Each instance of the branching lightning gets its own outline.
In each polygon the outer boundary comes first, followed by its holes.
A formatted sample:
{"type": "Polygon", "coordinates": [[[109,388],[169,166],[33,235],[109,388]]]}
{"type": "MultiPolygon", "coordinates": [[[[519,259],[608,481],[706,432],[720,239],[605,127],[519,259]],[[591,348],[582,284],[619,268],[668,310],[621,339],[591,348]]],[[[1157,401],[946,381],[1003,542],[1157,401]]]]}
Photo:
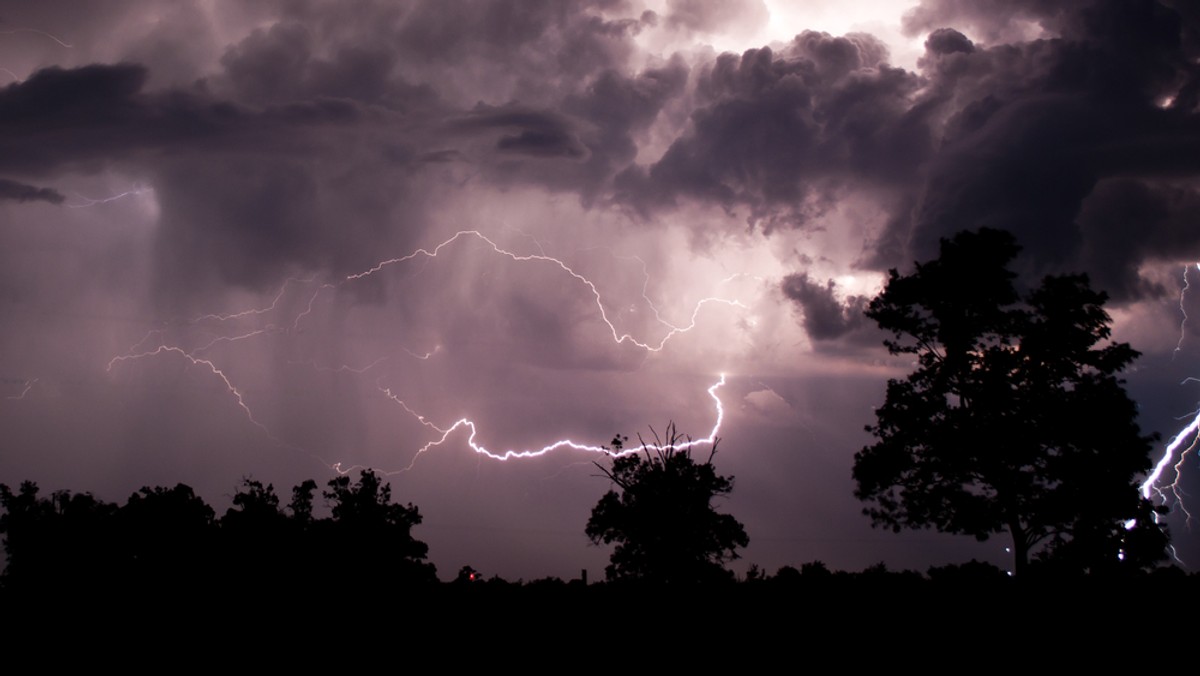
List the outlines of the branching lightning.
{"type": "Polygon", "coordinates": [[[431,251],[422,248],[405,256],[382,261],[369,269],[346,277],[346,282],[361,279],[374,274],[389,266],[409,261],[420,256],[431,258],[437,257],[442,249],[464,237],[475,237],[489,245],[494,252],[518,262],[539,261],[555,265],[589,289],[597,306],[601,318],[608,328],[614,341],[618,344],[630,343],[649,352],[660,352],[667,342],[676,335],[690,331],[695,327],[698,314],[704,305],[711,303],[725,304],[745,309],[745,305],[736,300],[711,297],[700,299],[694,308],[688,325],[683,327],[667,324],[671,330],[656,344],[639,341],[628,333],[621,334],[610,319],[604,306],[601,294],[593,282],[575,271],[559,259],[541,254],[519,255],[502,248],[493,241],[478,231],[466,230],[458,232],[438,245],[431,251]]]}
{"type": "MultiPolygon", "coordinates": [[[[1190,527],[1193,515],[1187,508],[1180,483],[1184,466],[1189,455],[1193,455],[1200,442],[1200,407],[1190,414],[1179,419],[1191,421],[1172,437],[1153,469],[1140,486],[1140,493],[1145,499],[1154,500],[1161,505],[1177,506],[1186,516],[1186,524],[1190,527]]],[[[1181,349],[1186,336],[1188,317],[1185,304],[1187,293],[1190,288],[1188,273],[1193,264],[1188,264],[1183,271],[1183,283],[1179,299],[1179,307],[1182,318],[1180,324],[1180,336],[1173,354],[1177,355],[1181,349]]],[[[1189,377],[1182,380],[1181,385],[1200,381],[1200,379],[1189,377]]],[[[1200,262],[1194,266],[1200,271],[1200,262]]],[[[1132,528],[1132,521],[1125,525],[1132,528]]]]}
{"type": "MultiPolygon", "coordinates": [[[[470,429],[466,444],[476,453],[498,461],[539,457],[563,448],[585,452],[609,455],[615,457],[640,452],[645,446],[638,446],[617,450],[601,445],[582,444],[569,439],[561,439],[537,449],[494,451],[477,442],[478,430],[475,422],[467,418],[461,418],[448,427],[442,428],[414,410],[388,388],[380,386],[380,391],[423,425],[438,433],[441,437],[427,443],[416,451],[412,461],[404,469],[383,473],[392,474],[406,472],[412,469],[422,454],[445,443],[454,432],[461,428],[470,429]]],[[[707,436],[697,439],[689,439],[664,448],[675,450],[686,450],[696,446],[712,444],[716,442],[724,417],[724,406],[716,391],[726,383],[725,375],[721,374],[719,380],[708,388],[707,392],[714,402],[716,417],[714,424],[707,436]]],[[[356,465],[343,468],[340,463],[335,463],[332,468],[342,474],[364,467],[356,465]]]]}
{"type": "MultiPolygon", "coordinates": [[[[1171,439],[1153,470],[1140,487],[1143,497],[1150,499],[1156,496],[1162,504],[1171,503],[1178,506],[1186,515],[1189,527],[1193,516],[1186,507],[1179,484],[1184,463],[1188,455],[1194,452],[1200,442],[1200,407],[1191,414],[1191,421],[1171,439]],[[1168,471],[1174,472],[1172,480],[1164,486],[1159,485],[1168,471]]],[[[1197,380],[1191,377],[1180,384],[1197,380]]]]}
{"type": "MultiPolygon", "coordinates": [[[[219,379],[249,421],[277,444],[300,450],[306,450],[282,440],[255,416],[243,394],[228,375],[211,360],[200,355],[218,344],[236,342],[267,334],[289,333],[298,330],[302,321],[313,312],[316,301],[323,292],[359,281],[397,265],[420,258],[436,259],[445,248],[468,239],[481,241],[497,254],[518,263],[540,263],[556,267],[588,290],[611,339],[618,345],[630,344],[648,352],[661,352],[671,339],[696,328],[700,311],[710,303],[742,308],[747,307],[737,300],[714,297],[703,298],[696,303],[686,325],[676,325],[664,319],[648,295],[649,273],[643,260],[634,256],[642,265],[645,280],[642,287],[642,297],[652,310],[656,320],[668,330],[659,340],[639,339],[628,332],[621,332],[610,318],[597,285],[560,259],[547,255],[539,242],[535,241],[541,254],[521,254],[505,249],[477,230],[462,230],[430,249],[420,248],[404,256],[381,261],[369,268],[336,281],[317,284],[313,289],[314,279],[288,278],[268,305],[230,313],[203,314],[187,321],[191,325],[256,319],[276,312],[292,286],[307,286],[312,290],[302,309],[288,321],[276,318],[270,323],[229,335],[218,336],[201,345],[189,349],[164,342],[152,348],[146,344],[156,334],[162,339],[164,329],[153,329],[123,355],[113,357],[106,366],[109,372],[119,363],[170,354],[179,356],[194,366],[200,366],[219,379]]],[[[437,425],[413,409],[388,388],[379,387],[380,391],[438,436],[416,451],[409,465],[397,472],[409,471],[422,454],[446,443],[458,429],[469,429],[466,445],[481,456],[500,461],[537,457],[562,449],[614,455],[636,452],[637,448],[614,451],[603,446],[562,439],[537,449],[492,451],[480,441],[480,431],[474,421],[464,417],[445,427],[437,425]]],[[[708,436],[677,444],[677,450],[713,443],[723,421],[724,409],[716,391],[726,383],[723,376],[707,390],[716,407],[716,420],[708,436]]],[[[380,358],[363,367],[318,365],[316,361],[303,361],[318,370],[363,374],[386,359],[380,358]]],[[[412,357],[425,361],[443,349],[439,344],[425,354],[402,348],[412,357]]],[[[336,471],[344,473],[360,467],[324,462],[336,471]]]]}

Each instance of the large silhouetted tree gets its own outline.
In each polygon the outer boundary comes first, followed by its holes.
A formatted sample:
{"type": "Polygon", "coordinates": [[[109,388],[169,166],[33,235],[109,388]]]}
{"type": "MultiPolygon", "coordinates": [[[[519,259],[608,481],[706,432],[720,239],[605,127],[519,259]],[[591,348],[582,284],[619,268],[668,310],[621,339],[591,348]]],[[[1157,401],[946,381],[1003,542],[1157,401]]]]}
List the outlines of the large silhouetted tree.
{"type": "Polygon", "coordinates": [[[729,515],[717,513],[712,502],[732,492],[734,478],[719,476],[711,463],[716,445],[705,463],[696,462],[688,450],[679,449],[682,440],[671,425],[664,440],[653,444],[642,444],[641,453],[615,457],[611,470],[597,465],[621,491],[609,490],[593,509],[585,532],[594,543],[616,544],[606,571],[609,580],[635,580],[659,583],[690,583],[731,579],[722,563],[737,558],[736,548],[749,545],[743,525],[729,515]]]}
{"type": "Polygon", "coordinates": [[[1152,506],[1139,495],[1134,478],[1149,468],[1152,437],[1142,435],[1136,421],[1137,411],[1118,376],[1139,354],[1127,344],[1110,342],[1110,318],[1102,308],[1107,296],[1091,289],[1085,275],[1049,277],[1022,298],[1009,265],[1020,250],[1009,232],[984,229],[942,241],[940,256],[904,276],[892,269],[886,287],[870,304],[866,314],[892,336],[884,343],[893,354],[914,354],[917,367],[907,378],[889,381],[885,403],[877,409],[877,422],[867,428],[878,440],[856,454],[853,475],[874,525],[896,529],[929,527],[984,539],[1003,531],[1012,536],[1015,570],[1022,573],[1035,550],[1078,571],[1141,566],[1162,559],[1167,537],[1154,523],[1152,506]]]}
{"type": "Polygon", "coordinates": [[[362,471],[358,481],[351,481],[349,476],[343,475],[330,480],[324,495],[331,507],[332,520],[323,524],[324,545],[334,568],[340,568],[361,576],[365,573],[376,579],[389,579],[402,582],[436,582],[435,566],[425,562],[429,546],[412,536],[411,529],[421,523],[422,518],[416,506],[392,503],[390,485],[369,469],[362,471]]]}

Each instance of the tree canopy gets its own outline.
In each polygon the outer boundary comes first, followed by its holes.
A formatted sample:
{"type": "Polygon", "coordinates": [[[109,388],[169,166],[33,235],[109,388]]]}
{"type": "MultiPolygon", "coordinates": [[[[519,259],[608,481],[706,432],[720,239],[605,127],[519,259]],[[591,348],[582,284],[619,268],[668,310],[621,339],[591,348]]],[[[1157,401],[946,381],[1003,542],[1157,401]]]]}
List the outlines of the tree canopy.
{"type": "Polygon", "coordinates": [[[412,536],[411,529],[422,521],[416,506],[392,503],[391,487],[372,471],[364,470],[356,481],[342,474],[329,480],[325,494],[331,518],[314,518],[312,500],[317,483],[309,479],[293,489],[290,517],[281,507],[273,486],[246,477],[232,499],[232,505],[221,519],[190,487],[180,483],[173,488],[143,487],[120,506],[95,499],[90,495],[58,491],[44,498],[33,482],[23,482],[16,492],[0,483],[0,531],[7,561],[0,583],[33,596],[113,589],[155,596],[160,588],[186,589],[193,595],[245,592],[286,597],[318,577],[402,586],[437,582],[435,567],[426,561],[428,546],[412,536]]]}
{"type": "Polygon", "coordinates": [[[1023,571],[1035,551],[1041,558],[1084,571],[1144,565],[1162,559],[1167,537],[1154,522],[1154,508],[1138,494],[1135,478],[1149,468],[1153,437],[1142,434],[1137,423],[1137,410],[1118,375],[1139,355],[1128,344],[1111,342],[1110,318],[1103,308],[1107,295],[1091,289],[1085,275],[1049,276],[1027,294],[1019,293],[1010,265],[1020,250],[1011,233],[985,229],[942,240],[940,258],[917,266],[910,276],[891,270],[885,289],[869,304],[866,314],[892,336],[884,342],[892,354],[914,354],[917,368],[906,378],[890,380],[874,425],[866,427],[878,440],[857,453],[853,471],[857,494],[875,525],[893,529],[929,527],[982,539],[1006,531],[1012,538],[1016,572],[1023,571]]]}
{"type": "Polygon", "coordinates": [[[732,493],[733,477],[718,476],[712,464],[716,443],[706,462],[695,462],[689,450],[681,449],[682,439],[670,425],[664,441],[642,445],[640,453],[614,457],[611,470],[596,464],[620,491],[609,490],[593,509],[585,531],[593,543],[616,544],[605,572],[609,580],[634,580],[658,583],[691,583],[728,579],[732,576],[722,567],[726,561],[738,558],[736,548],[747,546],[749,541],[743,526],[733,516],[717,513],[712,501],[732,493]]]}

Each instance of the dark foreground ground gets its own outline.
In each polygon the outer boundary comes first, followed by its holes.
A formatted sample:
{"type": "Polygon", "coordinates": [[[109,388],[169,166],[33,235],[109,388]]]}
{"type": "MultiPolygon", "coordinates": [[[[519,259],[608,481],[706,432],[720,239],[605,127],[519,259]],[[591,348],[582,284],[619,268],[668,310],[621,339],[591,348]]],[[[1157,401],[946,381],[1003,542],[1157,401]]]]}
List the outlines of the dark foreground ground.
{"type": "Polygon", "coordinates": [[[931,579],[914,573],[828,574],[815,579],[797,576],[711,586],[586,585],[549,580],[520,584],[498,580],[411,586],[347,579],[166,580],[128,580],[113,586],[9,588],[0,593],[0,633],[10,652],[49,641],[60,647],[55,655],[63,660],[113,658],[113,649],[187,654],[202,660],[234,650],[285,661],[367,648],[436,654],[441,659],[478,658],[483,650],[507,657],[558,654],[572,646],[583,664],[597,659],[613,669],[651,654],[700,666],[751,664],[768,655],[803,661],[814,655],[852,663],[944,663],[961,657],[977,664],[999,660],[1014,666],[1036,662],[1043,666],[1172,659],[1186,654],[1200,607],[1200,576],[1170,570],[1126,579],[931,579]]]}

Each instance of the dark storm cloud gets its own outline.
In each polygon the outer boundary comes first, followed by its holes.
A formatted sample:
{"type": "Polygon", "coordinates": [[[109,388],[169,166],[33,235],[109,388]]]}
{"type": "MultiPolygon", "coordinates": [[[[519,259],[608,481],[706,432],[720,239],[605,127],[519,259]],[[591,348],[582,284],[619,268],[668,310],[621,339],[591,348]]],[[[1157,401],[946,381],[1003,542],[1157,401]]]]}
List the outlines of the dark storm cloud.
{"type": "MultiPolygon", "coordinates": [[[[1195,62],[1198,11],[1186,4],[1103,0],[1068,2],[967,2],[940,0],[923,3],[905,21],[909,32],[929,31],[920,75],[888,66],[886,48],[870,35],[853,34],[841,37],[806,31],[783,49],[754,49],[695,67],[695,94],[689,121],[658,162],[626,167],[614,181],[615,196],[647,215],[669,211],[684,198],[709,202],[748,216],[749,224],[763,229],[819,223],[849,187],[874,193],[892,216],[863,263],[881,269],[936,254],[937,240],[963,229],[998,227],[1014,231],[1030,255],[1024,258],[1031,274],[1084,268],[1126,300],[1154,288],[1131,279],[1144,257],[1178,256],[1184,248],[1149,245],[1100,251],[1108,240],[1079,218],[1087,201],[1104,199],[1097,186],[1122,177],[1141,182],[1148,190],[1187,195],[1186,181],[1200,174],[1200,69],[1195,62]],[[1114,266],[1100,270],[1101,259],[1114,266]]],[[[1169,227],[1194,215],[1194,200],[1177,197],[1139,214],[1127,200],[1123,213],[1142,228],[1169,227]]],[[[1178,240],[1179,236],[1142,233],[1150,242],[1178,240]]]]}
{"type": "Polygon", "coordinates": [[[631,40],[642,28],[638,19],[620,17],[624,3],[605,0],[496,0],[484,3],[467,0],[428,0],[421,2],[298,3],[285,6],[285,20],[305,26],[312,34],[306,36],[297,28],[290,29],[289,45],[280,45],[283,58],[305,49],[306,41],[318,45],[321,52],[332,53],[349,49],[367,51],[395,61],[394,72],[414,83],[432,87],[454,104],[467,108],[481,100],[495,105],[518,100],[527,105],[544,105],[604,68],[623,67],[635,50],[631,40]]]}
{"type": "MultiPolygon", "coordinates": [[[[161,294],[202,293],[208,285],[226,283],[259,288],[290,269],[330,268],[347,273],[374,262],[383,238],[400,249],[420,235],[421,201],[433,199],[444,176],[429,176],[430,160],[456,159],[446,171],[464,170],[500,186],[517,181],[578,192],[589,204],[638,151],[634,136],[652,122],[665,101],[683,90],[688,68],[678,59],[636,74],[625,68],[642,21],[620,17],[620,2],[501,2],[355,3],[291,3],[279,6],[280,16],[256,13],[251,30],[212,59],[217,69],[184,86],[155,87],[154,64],[125,64],[43,69],[0,92],[0,169],[19,177],[73,172],[94,173],[118,163],[136,168],[155,189],[163,224],[158,243],[161,294]]],[[[111,23],[132,8],[116,5],[96,25],[111,23]]],[[[153,34],[128,54],[152,54],[153,34]]],[[[163,37],[177,36],[178,17],[163,24],[163,37]]],[[[211,38],[214,27],[197,25],[197,43],[211,38]]],[[[181,81],[182,66],[165,81],[181,81]]]]}
{"type": "Polygon", "coordinates": [[[0,200],[7,200],[21,202],[42,201],[54,204],[61,204],[65,199],[63,195],[51,188],[41,188],[14,181],[8,179],[0,178],[0,200]]]}
{"type": "Polygon", "coordinates": [[[648,68],[637,74],[626,74],[611,70],[602,71],[577,91],[570,90],[551,107],[537,109],[522,105],[489,106],[481,104],[448,125],[459,136],[489,133],[496,137],[493,147],[498,157],[479,156],[490,181],[503,185],[515,182],[523,182],[552,189],[577,192],[588,206],[608,190],[612,177],[631,163],[637,155],[639,136],[656,120],[663,108],[683,93],[687,82],[689,70],[682,58],[676,56],[660,67],[648,68]],[[531,158],[531,162],[520,162],[521,156],[531,158]],[[549,159],[559,159],[558,163],[546,164],[549,159]]]}
{"type": "Polygon", "coordinates": [[[498,131],[501,135],[494,146],[503,153],[544,157],[563,157],[577,159],[585,156],[586,150],[577,137],[570,121],[563,116],[556,113],[510,106],[501,108],[482,105],[451,125],[462,130],[498,131]]]}
{"type": "Polygon", "coordinates": [[[1089,4],[1089,0],[925,0],[904,17],[903,28],[907,34],[913,35],[951,25],[970,30],[974,36],[987,43],[1022,39],[1020,22],[1036,23],[1049,29],[1058,29],[1064,17],[1089,4]]]}
{"type": "Polygon", "coordinates": [[[92,65],[75,69],[46,68],[24,80],[0,90],[0,167],[10,171],[46,172],[92,161],[128,157],[147,152],[189,150],[193,152],[252,147],[282,151],[299,139],[292,138],[285,142],[271,132],[295,126],[347,125],[359,117],[356,106],[340,100],[314,100],[255,110],[213,98],[200,91],[142,92],[148,71],[141,64],[92,65]]]}
{"type": "MultiPolygon", "coordinates": [[[[1148,286],[1115,279],[1137,267],[1141,255],[1157,255],[1153,247],[1128,247],[1101,253],[1106,238],[1077,222],[1081,209],[1102,180],[1124,177],[1153,182],[1193,178],[1200,174],[1200,122],[1194,93],[1200,71],[1188,58],[1181,15],[1155,2],[1099,2],[1083,3],[1042,3],[1014,6],[1013,11],[1028,12],[1065,37],[970,49],[962,37],[942,30],[931,35],[923,62],[931,105],[949,114],[938,153],[928,161],[912,218],[898,217],[881,242],[911,241],[909,254],[923,258],[935,252],[937,240],[959,230],[990,226],[1012,230],[1027,249],[1030,268],[1037,273],[1082,267],[1116,286],[1111,291],[1127,298],[1148,286]],[[1105,270],[1093,267],[1100,259],[1116,266],[1105,270]]],[[[925,26],[937,16],[999,20],[1004,10],[999,4],[927,2],[917,14],[925,26]]],[[[1159,236],[1145,228],[1177,222],[1196,202],[1177,199],[1154,208],[1185,211],[1158,216],[1152,211],[1137,212],[1128,200],[1124,212],[1152,242],[1159,236]]],[[[881,262],[902,263],[897,250],[882,250],[881,262]]]]}
{"type": "Polygon", "coordinates": [[[645,210],[674,204],[678,197],[690,197],[732,208],[743,205],[751,209],[751,224],[770,229],[775,221],[804,222],[804,210],[834,194],[828,191],[847,179],[869,184],[904,180],[914,162],[919,162],[931,152],[931,138],[925,121],[911,109],[909,100],[922,83],[914,74],[888,66],[886,46],[870,35],[858,34],[836,38],[823,33],[804,32],[778,54],[769,48],[751,49],[741,56],[724,53],[701,71],[689,127],[671,146],[661,160],[648,167],[633,167],[617,179],[619,193],[645,210]]]}
{"type": "Polygon", "coordinates": [[[678,57],[635,74],[626,66],[645,21],[622,16],[629,8],[621,2],[498,2],[359,3],[351,7],[337,3],[306,3],[286,6],[284,19],[245,38],[222,56],[223,75],[212,82],[216,91],[227,85],[234,100],[263,104],[335,96],[400,112],[416,137],[388,147],[407,149],[388,156],[457,158],[467,163],[484,182],[505,186],[516,182],[578,192],[588,206],[607,191],[611,176],[628,165],[638,152],[636,136],[652,123],[666,102],[684,91],[689,67],[678,57]]]}
{"type": "Polygon", "coordinates": [[[868,325],[864,312],[867,299],[861,296],[850,296],[844,303],[835,296],[836,285],[832,279],[823,284],[811,279],[806,272],[785,276],[780,287],[784,295],[798,306],[803,317],[802,323],[810,338],[817,341],[825,341],[841,338],[868,325]]]}
{"type": "MultiPolygon", "coordinates": [[[[1183,180],[1200,170],[1200,76],[1194,60],[1197,11],[1184,4],[1098,1],[1001,3],[929,0],[908,15],[906,29],[930,32],[919,74],[889,66],[885,45],[870,35],[803,32],[781,49],[762,48],[691,64],[679,55],[635,73],[628,65],[644,20],[623,17],[633,9],[614,2],[530,3],[302,3],[282,5],[281,15],[227,47],[216,62],[220,70],[186,87],[151,88],[147,67],[129,64],[42,70],[0,92],[0,168],[20,179],[134,159],[160,180],[169,227],[163,251],[186,251],[185,243],[231,228],[197,220],[196,212],[233,221],[232,251],[262,249],[260,242],[279,241],[279,263],[350,268],[368,258],[322,238],[320,222],[298,217],[291,206],[309,199],[314,186],[379,232],[404,201],[371,197],[374,188],[402,197],[427,158],[454,159],[487,186],[520,183],[577,193],[587,208],[614,199],[647,216],[665,215],[686,199],[718,205],[762,230],[819,224],[850,190],[873,195],[892,215],[864,263],[881,269],[932,254],[938,239],[964,228],[991,226],[1016,230],[1038,272],[1086,265],[1111,260],[1109,280],[1123,297],[1152,287],[1128,281],[1141,256],[1172,255],[1162,247],[1127,247],[1105,254],[1078,217],[1101,183],[1125,177],[1160,191],[1158,182],[1183,180]],[[211,200],[236,206],[177,213],[172,205],[191,203],[189,183],[205,186],[211,200]],[[658,160],[637,164],[648,130],[657,122],[656,138],[674,138],[658,160]],[[292,178],[260,187],[270,201],[237,197],[275,170],[292,178]],[[1013,19],[1037,26],[1051,38],[1028,41],[1013,19]],[[245,171],[213,171],[208,164],[234,158],[245,171]],[[294,159],[256,160],[255,154],[280,152],[294,159]],[[303,191],[290,200],[283,185],[303,191]]],[[[666,21],[681,30],[711,30],[730,9],[723,3],[678,1],[667,5],[666,21]]],[[[248,284],[260,266],[247,259],[234,281],[248,284]]],[[[332,218],[333,212],[313,203],[306,212],[332,218]]],[[[1179,222],[1184,212],[1142,221],[1179,222]]],[[[1174,200],[1167,209],[1191,209],[1189,200],[1174,200]]]]}
{"type": "Polygon", "coordinates": [[[395,110],[432,108],[437,105],[437,95],[429,85],[412,85],[396,74],[398,54],[380,45],[335,44],[330,46],[333,55],[324,58],[317,52],[325,47],[309,27],[296,21],[283,21],[275,24],[266,30],[257,30],[225,53],[221,61],[238,101],[267,104],[327,97],[352,100],[364,104],[380,105],[395,110]]]}
{"type": "Polygon", "coordinates": [[[1155,185],[1129,179],[1113,179],[1099,183],[1083,204],[1078,220],[1083,240],[1081,259],[1085,268],[1091,271],[1096,285],[1107,290],[1116,300],[1124,300],[1161,294],[1164,290],[1139,275],[1138,265],[1145,260],[1184,261],[1200,260],[1200,239],[1196,235],[1196,217],[1200,212],[1200,192],[1194,189],[1168,185],[1155,185]]]}
{"type": "Polygon", "coordinates": [[[317,171],[309,160],[337,152],[330,138],[364,122],[361,106],[349,100],[317,97],[255,107],[216,98],[202,88],[146,91],[147,69],[139,64],[116,64],[67,69],[49,68],[36,72],[25,81],[0,90],[0,168],[9,173],[41,176],[66,172],[94,173],[115,163],[138,167],[154,188],[163,211],[159,243],[160,293],[202,293],[210,284],[275,285],[280,272],[294,265],[335,265],[344,258],[359,261],[343,244],[346,235],[313,222],[321,213],[314,203],[317,171]]]}
{"type": "Polygon", "coordinates": [[[943,55],[957,52],[970,53],[974,51],[975,47],[971,40],[961,33],[953,29],[947,28],[938,28],[931,33],[925,42],[926,50],[933,55],[943,55]]]}

